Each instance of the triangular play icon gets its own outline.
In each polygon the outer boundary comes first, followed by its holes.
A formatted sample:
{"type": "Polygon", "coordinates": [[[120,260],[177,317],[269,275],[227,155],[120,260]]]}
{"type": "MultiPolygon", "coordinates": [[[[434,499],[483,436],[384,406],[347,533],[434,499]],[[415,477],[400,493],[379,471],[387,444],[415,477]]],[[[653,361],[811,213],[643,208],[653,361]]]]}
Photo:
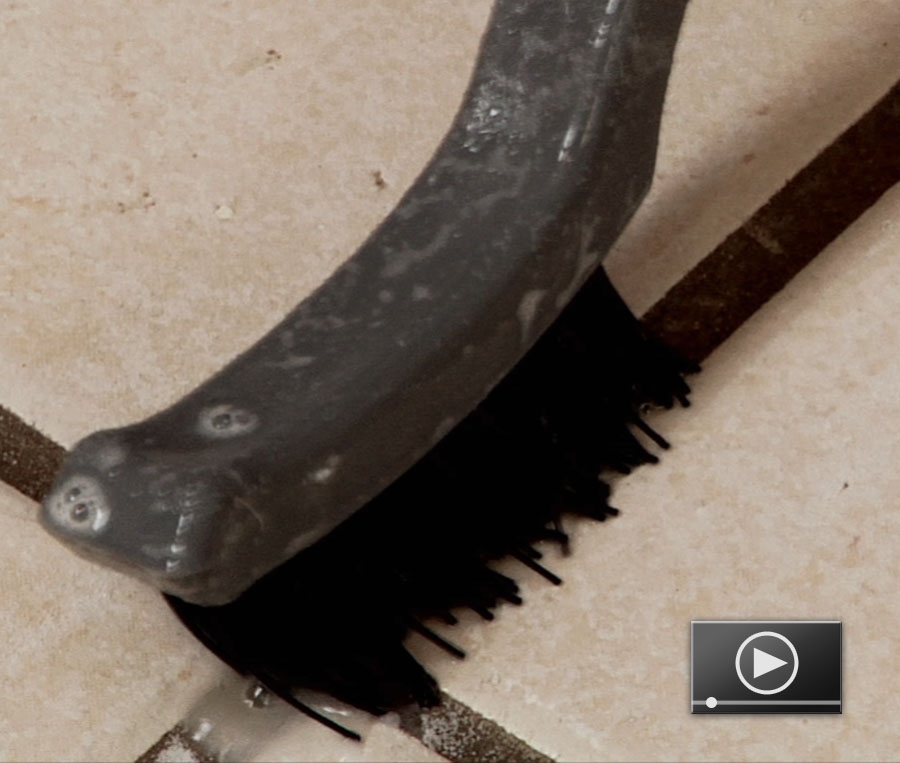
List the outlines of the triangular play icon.
{"type": "Polygon", "coordinates": [[[787,662],[764,651],[754,648],[753,651],[753,678],[756,678],[780,667],[787,664],[787,662]]]}

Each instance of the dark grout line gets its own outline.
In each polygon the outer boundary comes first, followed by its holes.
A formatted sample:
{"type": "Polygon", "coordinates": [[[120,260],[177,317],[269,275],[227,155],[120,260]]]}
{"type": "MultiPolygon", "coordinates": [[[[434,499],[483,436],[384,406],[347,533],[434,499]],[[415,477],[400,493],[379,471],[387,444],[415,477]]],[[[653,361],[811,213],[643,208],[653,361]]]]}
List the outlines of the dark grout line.
{"type": "MultiPolygon", "coordinates": [[[[676,284],[641,320],[647,329],[692,360],[702,361],[900,179],[900,82],[870,110],[803,169],[746,222],[676,284]]],[[[452,761],[476,760],[547,763],[550,759],[466,705],[445,694],[443,706],[432,709],[410,709],[401,714],[401,728],[429,748],[452,761]]],[[[45,494],[66,450],[5,409],[0,408],[0,479],[36,501],[45,494]]],[[[144,763],[159,761],[175,746],[182,745],[199,761],[214,761],[193,743],[187,745],[177,726],[166,734],[138,760],[144,763]]]]}
{"type": "Polygon", "coordinates": [[[183,763],[218,763],[217,759],[208,753],[197,743],[190,739],[180,726],[176,726],[165,734],[152,746],[137,759],[136,763],[167,763],[173,761],[179,761],[183,763]]]}
{"type": "Polygon", "coordinates": [[[704,359],[894,185],[900,181],[900,83],[896,84],[880,101],[795,176],[740,228],[731,234],[646,313],[642,320],[647,330],[696,362],[704,359]]]}
{"type": "Polygon", "coordinates": [[[6,483],[33,500],[40,501],[48,490],[66,452],[64,448],[12,413],[0,406],[0,480],[6,483]]]}
{"type": "Polygon", "coordinates": [[[400,712],[400,728],[428,748],[451,761],[482,761],[486,763],[552,763],[553,759],[533,748],[496,723],[443,691],[441,705],[434,708],[419,708],[414,706],[400,712]]]}

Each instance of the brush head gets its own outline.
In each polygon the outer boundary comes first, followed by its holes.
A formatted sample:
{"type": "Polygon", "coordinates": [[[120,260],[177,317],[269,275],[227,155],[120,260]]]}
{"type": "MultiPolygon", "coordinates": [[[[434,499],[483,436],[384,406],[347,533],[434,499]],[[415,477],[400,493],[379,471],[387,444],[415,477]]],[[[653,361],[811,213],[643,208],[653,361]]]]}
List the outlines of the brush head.
{"type": "Polygon", "coordinates": [[[639,419],[646,405],[669,407],[679,401],[687,405],[688,388],[682,375],[697,369],[647,336],[602,273],[598,271],[553,327],[487,399],[410,470],[329,535],[259,581],[233,602],[221,607],[200,607],[169,596],[168,603],[197,637],[237,671],[254,676],[290,702],[290,687],[307,687],[326,692],[377,715],[410,704],[431,705],[440,699],[434,679],[402,646],[410,629],[422,633],[457,658],[462,652],[432,631],[427,622],[455,623],[454,609],[466,607],[489,620],[500,603],[521,604],[517,582],[491,568],[492,561],[510,555],[552,582],[561,582],[542,565],[536,541],[568,545],[561,523],[566,513],[603,520],[618,513],[608,502],[610,488],[599,476],[604,469],[622,473],[657,459],[649,449],[668,444],[639,419]]]}
{"type": "Polygon", "coordinates": [[[462,652],[424,625],[429,618],[455,623],[454,608],[467,607],[489,620],[500,602],[521,603],[517,582],[491,568],[491,562],[508,554],[555,584],[561,581],[541,564],[537,541],[568,543],[560,518],[568,512],[602,520],[614,514],[602,470],[627,471],[657,459],[650,449],[668,444],[640,419],[642,406],[688,403],[683,374],[694,368],[646,336],[598,265],[637,207],[652,178],[657,130],[671,57],[685,3],[498,0],[467,98],[442,147],[394,213],[332,278],[254,346],[173,407],[130,428],[97,434],[77,445],[41,510],[45,528],[85,556],[127,571],[157,586],[188,628],[235,670],[248,674],[301,710],[291,690],[302,686],[327,692],[373,713],[440,701],[436,682],[402,645],[413,629],[457,656],[462,652]]]}

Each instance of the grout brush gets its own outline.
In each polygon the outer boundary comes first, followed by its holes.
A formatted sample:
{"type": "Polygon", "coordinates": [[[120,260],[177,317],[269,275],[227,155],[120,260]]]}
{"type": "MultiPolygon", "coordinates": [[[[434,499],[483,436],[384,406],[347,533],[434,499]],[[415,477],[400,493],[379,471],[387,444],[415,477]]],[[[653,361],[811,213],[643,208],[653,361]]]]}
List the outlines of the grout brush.
{"type": "Polygon", "coordinates": [[[601,470],[624,472],[657,459],[645,445],[668,446],[641,418],[642,406],[688,404],[683,375],[697,369],[644,333],[599,264],[639,204],[651,182],[665,88],[686,0],[568,0],[497,0],[461,110],[436,154],[390,216],[331,278],[258,342],[185,398],[143,422],[90,435],[73,448],[42,505],[41,524],[79,554],[143,579],[163,592],[170,606],[197,637],[238,672],[255,675],[266,688],[344,735],[356,735],[298,701],[291,692],[299,686],[324,691],[376,715],[412,703],[430,706],[440,701],[436,683],[402,646],[403,637],[414,630],[458,657],[462,652],[425,624],[432,618],[454,623],[453,609],[467,606],[488,620],[500,601],[520,603],[516,582],[490,568],[489,561],[509,555],[555,584],[561,581],[542,564],[537,541],[568,542],[560,517],[569,512],[602,520],[615,513],[601,470]]]}

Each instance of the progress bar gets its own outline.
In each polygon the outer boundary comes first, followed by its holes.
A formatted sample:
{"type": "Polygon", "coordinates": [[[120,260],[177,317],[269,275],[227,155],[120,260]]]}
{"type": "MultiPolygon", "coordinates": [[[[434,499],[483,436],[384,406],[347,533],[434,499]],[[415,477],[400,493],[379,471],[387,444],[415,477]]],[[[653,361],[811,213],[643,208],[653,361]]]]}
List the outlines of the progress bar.
{"type": "MultiPolygon", "coordinates": [[[[716,705],[841,705],[841,700],[716,700],[716,705]]],[[[692,705],[707,705],[707,700],[692,700],[692,705]]]]}

